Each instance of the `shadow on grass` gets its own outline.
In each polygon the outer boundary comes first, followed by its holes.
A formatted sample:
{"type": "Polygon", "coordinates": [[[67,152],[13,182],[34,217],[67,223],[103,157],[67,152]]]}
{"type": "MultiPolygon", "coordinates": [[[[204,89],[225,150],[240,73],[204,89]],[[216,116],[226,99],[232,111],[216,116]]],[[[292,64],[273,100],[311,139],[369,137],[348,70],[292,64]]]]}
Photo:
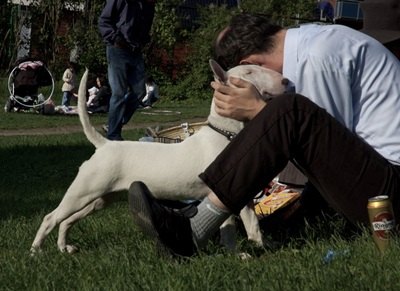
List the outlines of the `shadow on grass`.
{"type": "Polygon", "coordinates": [[[94,150],[92,146],[88,145],[37,145],[17,145],[0,149],[0,160],[1,164],[0,173],[0,219],[22,216],[29,217],[36,215],[41,212],[48,212],[56,207],[70,184],[77,173],[80,165],[93,154],[94,150]]]}

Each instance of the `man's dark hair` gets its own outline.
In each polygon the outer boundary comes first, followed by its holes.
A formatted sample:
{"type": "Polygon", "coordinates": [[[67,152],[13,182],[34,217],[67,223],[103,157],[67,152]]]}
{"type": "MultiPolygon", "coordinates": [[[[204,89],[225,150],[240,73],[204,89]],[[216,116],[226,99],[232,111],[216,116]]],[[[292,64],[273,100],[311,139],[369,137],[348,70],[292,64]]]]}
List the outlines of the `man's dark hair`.
{"type": "Polygon", "coordinates": [[[216,39],[214,46],[214,57],[217,61],[224,69],[228,69],[237,65],[244,58],[252,54],[272,51],[271,50],[274,45],[273,36],[279,31],[284,29],[280,26],[272,23],[269,17],[263,14],[240,13],[232,18],[228,27],[221,37],[216,39]]]}

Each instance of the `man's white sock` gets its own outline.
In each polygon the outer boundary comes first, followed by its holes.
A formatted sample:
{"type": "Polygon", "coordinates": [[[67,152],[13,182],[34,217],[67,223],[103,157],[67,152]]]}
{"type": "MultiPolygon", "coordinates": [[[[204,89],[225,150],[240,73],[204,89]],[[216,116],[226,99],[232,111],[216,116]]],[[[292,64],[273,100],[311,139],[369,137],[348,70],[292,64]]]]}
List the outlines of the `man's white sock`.
{"type": "Polygon", "coordinates": [[[190,219],[193,236],[195,242],[198,248],[202,248],[206,245],[209,238],[218,230],[220,226],[231,214],[230,212],[221,209],[216,206],[212,203],[207,196],[198,206],[198,213],[194,217],[190,219]]]}

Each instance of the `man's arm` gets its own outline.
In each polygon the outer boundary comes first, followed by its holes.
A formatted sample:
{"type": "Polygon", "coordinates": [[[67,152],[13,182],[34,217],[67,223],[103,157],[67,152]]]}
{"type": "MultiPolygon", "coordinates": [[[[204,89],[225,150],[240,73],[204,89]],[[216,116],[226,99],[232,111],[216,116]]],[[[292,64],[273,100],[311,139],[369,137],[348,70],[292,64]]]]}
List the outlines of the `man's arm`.
{"type": "Polygon", "coordinates": [[[105,5],[99,18],[98,23],[99,31],[103,39],[106,43],[113,44],[115,43],[115,39],[117,36],[116,24],[117,22],[117,14],[121,5],[121,1],[119,0],[112,1],[108,0],[105,5]]]}

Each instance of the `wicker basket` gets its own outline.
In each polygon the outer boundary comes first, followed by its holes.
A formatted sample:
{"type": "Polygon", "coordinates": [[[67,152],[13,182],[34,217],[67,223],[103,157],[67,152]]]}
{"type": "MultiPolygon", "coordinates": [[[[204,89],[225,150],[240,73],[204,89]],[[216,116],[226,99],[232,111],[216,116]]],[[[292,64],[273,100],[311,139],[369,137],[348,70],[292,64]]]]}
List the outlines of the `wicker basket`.
{"type": "Polygon", "coordinates": [[[200,130],[204,126],[208,124],[207,122],[199,122],[195,123],[182,123],[181,125],[168,128],[160,130],[155,130],[151,128],[147,128],[147,134],[153,137],[155,142],[170,143],[178,143],[182,141],[186,138],[194,134],[200,130]]]}

